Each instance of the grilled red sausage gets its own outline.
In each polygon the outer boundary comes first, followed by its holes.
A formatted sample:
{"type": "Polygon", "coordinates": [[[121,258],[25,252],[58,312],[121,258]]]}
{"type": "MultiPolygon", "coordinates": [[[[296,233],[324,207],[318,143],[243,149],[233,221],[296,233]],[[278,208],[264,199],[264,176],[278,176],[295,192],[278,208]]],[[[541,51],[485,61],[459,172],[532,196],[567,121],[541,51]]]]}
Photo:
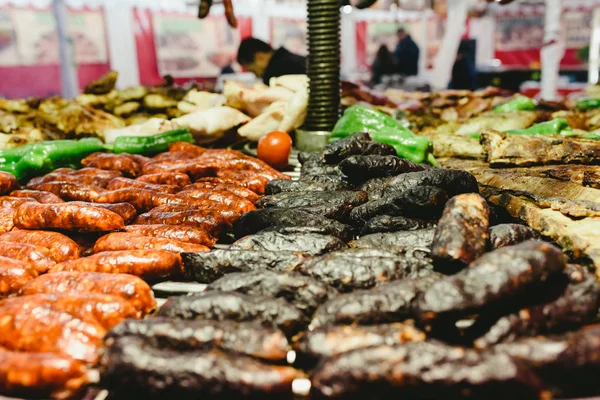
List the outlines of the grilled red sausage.
{"type": "Polygon", "coordinates": [[[43,247],[49,250],[49,256],[53,261],[58,262],[79,258],[80,254],[80,248],[73,240],[66,236],[56,232],[22,230],[14,230],[0,236],[0,241],[6,241],[32,244],[43,247]]]}
{"type": "Polygon", "coordinates": [[[211,250],[207,247],[202,245],[189,243],[171,239],[159,238],[124,232],[115,232],[101,237],[96,243],[93,250],[97,253],[105,251],[128,250],[144,250],[148,249],[163,250],[176,253],[187,252],[203,252],[211,250]]]}

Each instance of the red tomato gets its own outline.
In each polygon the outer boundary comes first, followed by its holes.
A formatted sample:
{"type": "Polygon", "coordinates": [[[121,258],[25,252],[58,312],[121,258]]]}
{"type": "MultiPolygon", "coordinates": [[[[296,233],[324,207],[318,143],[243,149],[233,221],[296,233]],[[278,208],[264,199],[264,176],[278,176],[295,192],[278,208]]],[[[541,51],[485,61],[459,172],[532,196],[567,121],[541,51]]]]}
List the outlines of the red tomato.
{"type": "Polygon", "coordinates": [[[275,168],[282,169],[288,165],[288,161],[292,145],[291,137],[285,132],[281,131],[273,131],[264,136],[259,140],[257,150],[258,158],[275,168]]]}

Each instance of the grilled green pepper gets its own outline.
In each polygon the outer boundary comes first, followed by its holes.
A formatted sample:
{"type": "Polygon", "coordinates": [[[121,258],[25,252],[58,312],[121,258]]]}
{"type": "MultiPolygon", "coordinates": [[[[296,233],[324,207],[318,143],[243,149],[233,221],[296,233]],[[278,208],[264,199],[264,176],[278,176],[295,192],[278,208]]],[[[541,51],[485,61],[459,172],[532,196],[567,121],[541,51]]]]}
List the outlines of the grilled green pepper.
{"type": "Polygon", "coordinates": [[[582,135],[582,138],[589,139],[600,140],[600,133],[596,131],[592,131],[594,132],[585,133],[587,134],[582,135]]]}
{"type": "Polygon", "coordinates": [[[362,106],[357,105],[347,108],[343,115],[336,124],[329,139],[329,143],[338,140],[359,132],[368,132],[375,141],[392,145],[396,150],[398,156],[415,162],[427,162],[433,165],[437,165],[432,153],[432,143],[428,138],[416,135],[393,118],[383,113],[373,109],[362,106]]]}
{"type": "Polygon", "coordinates": [[[12,173],[19,180],[33,176],[49,172],[60,167],[73,166],[79,166],[82,159],[91,154],[103,150],[103,145],[102,141],[96,138],[87,138],[76,141],[74,140],[64,140],[46,141],[24,146],[17,148],[12,152],[7,151],[6,155],[0,162],[0,170],[12,173]]]}
{"type": "Polygon", "coordinates": [[[585,110],[589,110],[593,109],[600,108],[600,99],[594,98],[590,98],[588,99],[583,99],[576,102],[576,109],[584,111],[585,110]]]}
{"type": "Polygon", "coordinates": [[[532,111],[536,110],[536,104],[531,98],[524,96],[519,96],[514,99],[506,103],[501,105],[494,108],[493,112],[503,112],[526,111],[532,111]]]}
{"type": "Polygon", "coordinates": [[[520,135],[548,135],[559,134],[565,136],[571,136],[572,131],[567,122],[564,118],[557,118],[550,121],[548,121],[537,124],[525,129],[509,130],[505,132],[509,134],[520,135]]]}
{"type": "Polygon", "coordinates": [[[188,128],[168,131],[160,134],[149,136],[122,136],[117,138],[112,145],[106,145],[105,148],[116,153],[142,154],[147,155],[168,151],[170,143],[179,142],[185,142],[192,143],[194,139],[188,128]]]}

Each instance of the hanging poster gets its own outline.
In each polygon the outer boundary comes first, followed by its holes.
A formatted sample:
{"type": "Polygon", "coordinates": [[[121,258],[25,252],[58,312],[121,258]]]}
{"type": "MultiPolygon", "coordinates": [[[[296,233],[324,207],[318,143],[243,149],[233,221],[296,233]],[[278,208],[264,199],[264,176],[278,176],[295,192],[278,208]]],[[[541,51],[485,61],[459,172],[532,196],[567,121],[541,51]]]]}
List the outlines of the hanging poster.
{"type": "MultiPolygon", "coordinates": [[[[16,9],[11,11],[16,33],[17,49],[22,65],[44,65],[61,63],[58,48],[58,40],[55,27],[55,22],[52,12],[46,10],[16,9]]],[[[86,11],[84,12],[70,12],[67,19],[70,38],[73,42],[75,58],[78,64],[100,64],[108,62],[107,48],[102,11],[86,11]]]]}
{"type": "Polygon", "coordinates": [[[291,52],[297,54],[304,55],[308,55],[307,46],[307,24],[306,20],[301,20],[285,18],[274,18],[276,17],[270,19],[271,27],[271,44],[273,48],[284,47],[291,52]]]}
{"type": "Polygon", "coordinates": [[[0,10],[0,66],[16,66],[20,64],[17,49],[15,33],[10,11],[8,10],[0,10]]]}
{"type": "Polygon", "coordinates": [[[231,64],[235,58],[239,42],[239,34],[234,30],[229,28],[224,18],[208,18],[201,20],[191,15],[179,15],[153,14],[153,22],[155,43],[159,73],[163,75],[169,74],[175,77],[199,77],[218,76],[223,68],[231,64]]]}

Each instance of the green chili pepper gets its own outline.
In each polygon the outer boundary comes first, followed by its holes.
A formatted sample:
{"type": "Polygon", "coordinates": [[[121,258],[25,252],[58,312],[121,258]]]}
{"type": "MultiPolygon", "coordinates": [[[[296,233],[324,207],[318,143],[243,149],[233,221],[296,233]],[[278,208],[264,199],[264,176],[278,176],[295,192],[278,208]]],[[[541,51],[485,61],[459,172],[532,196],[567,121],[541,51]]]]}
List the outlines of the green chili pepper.
{"type": "Polygon", "coordinates": [[[589,110],[593,109],[600,108],[600,99],[594,98],[591,98],[587,99],[583,99],[576,102],[576,109],[581,110],[589,110]]]}
{"type": "Polygon", "coordinates": [[[505,132],[509,134],[520,135],[543,135],[562,134],[568,136],[571,131],[567,121],[563,118],[557,118],[550,121],[545,122],[537,124],[525,129],[509,130],[505,132]]]}
{"type": "Polygon", "coordinates": [[[428,162],[434,165],[438,165],[432,154],[432,142],[427,138],[415,135],[410,131],[406,129],[402,130],[386,128],[377,132],[370,133],[373,140],[379,142],[391,145],[395,148],[398,156],[405,159],[418,163],[428,162]]]}
{"type": "Polygon", "coordinates": [[[151,136],[122,136],[117,138],[111,146],[105,146],[105,148],[117,153],[145,154],[147,155],[167,151],[170,143],[179,142],[184,142],[193,143],[194,140],[192,135],[186,127],[185,129],[178,129],[151,136]]]}
{"type": "Polygon", "coordinates": [[[18,162],[27,151],[32,148],[34,144],[25,144],[27,145],[20,146],[15,148],[9,149],[0,150],[0,163],[4,164],[5,163],[18,162]]]}
{"type": "Polygon", "coordinates": [[[506,103],[501,105],[494,108],[493,112],[503,112],[526,111],[532,111],[536,110],[536,104],[531,98],[524,96],[519,96],[514,99],[506,103]]]}
{"type": "Polygon", "coordinates": [[[417,136],[395,119],[383,113],[373,109],[362,106],[357,105],[347,108],[343,115],[336,124],[329,139],[329,143],[346,137],[358,132],[368,132],[375,141],[391,145],[396,149],[398,156],[416,162],[427,162],[433,165],[438,165],[432,153],[432,143],[428,138],[421,136],[417,136]]]}
{"type": "Polygon", "coordinates": [[[33,176],[43,174],[64,166],[80,165],[80,161],[87,156],[95,152],[104,150],[102,141],[97,138],[88,138],[77,141],[73,140],[64,140],[46,141],[23,146],[12,150],[19,150],[8,154],[4,159],[0,159],[0,170],[13,173],[19,180],[33,176]]]}
{"type": "Polygon", "coordinates": [[[595,132],[590,132],[583,135],[582,134],[582,138],[598,140],[600,140],[600,133],[593,131],[595,132]]]}

